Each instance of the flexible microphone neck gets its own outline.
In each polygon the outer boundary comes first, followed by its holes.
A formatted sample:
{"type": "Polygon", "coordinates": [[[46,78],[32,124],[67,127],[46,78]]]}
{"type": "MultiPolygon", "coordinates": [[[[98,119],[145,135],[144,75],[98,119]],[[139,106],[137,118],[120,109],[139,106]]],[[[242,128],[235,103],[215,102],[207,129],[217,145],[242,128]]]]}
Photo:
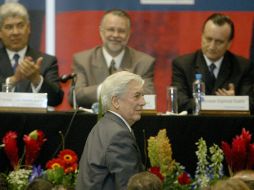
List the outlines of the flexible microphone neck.
{"type": "Polygon", "coordinates": [[[65,74],[59,77],[59,81],[63,83],[66,83],[67,81],[76,77],[76,74],[74,73],[70,73],[72,74],[65,74]]]}

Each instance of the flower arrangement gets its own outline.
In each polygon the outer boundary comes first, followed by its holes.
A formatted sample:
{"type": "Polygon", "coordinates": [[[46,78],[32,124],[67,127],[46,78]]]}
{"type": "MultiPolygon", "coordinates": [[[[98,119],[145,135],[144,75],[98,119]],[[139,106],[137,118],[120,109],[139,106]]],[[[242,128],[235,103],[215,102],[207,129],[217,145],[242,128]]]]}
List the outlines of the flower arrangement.
{"type": "Polygon", "coordinates": [[[27,135],[23,135],[24,146],[24,150],[20,159],[19,154],[17,143],[18,134],[13,131],[7,132],[3,138],[3,142],[2,146],[9,160],[13,170],[8,173],[4,175],[8,184],[8,189],[13,190],[24,190],[30,182],[34,180],[36,177],[40,177],[45,178],[52,182],[55,186],[60,185],[64,187],[70,188],[74,188],[75,183],[78,169],[78,159],[77,154],[73,151],[69,149],[64,149],[63,145],[63,150],[59,152],[57,158],[54,158],[47,162],[45,171],[40,165],[36,166],[32,165],[38,156],[43,144],[47,140],[41,130],[35,130],[27,135]]]}
{"type": "Polygon", "coordinates": [[[232,141],[231,145],[224,141],[222,141],[222,149],[225,155],[226,161],[228,166],[229,174],[232,176],[235,172],[246,169],[253,169],[254,165],[254,143],[251,143],[251,138],[252,136],[249,131],[248,131],[244,128],[243,127],[241,134],[236,136],[232,141]]]}
{"type": "Polygon", "coordinates": [[[62,185],[69,188],[74,188],[77,175],[78,162],[78,158],[75,152],[69,149],[65,149],[61,151],[60,152],[57,158],[53,158],[53,159],[48,161],[46,165],[47,170],[46,171],[46,175],[47,179],[53,183],[55,185],[62,185]]]}
{"type": "Polygon", "coordinates": [[[210,147],[208,148],[203,138],[200,138],[196,144],[198,149],[196,152],[196,155],[198,160],[197,167],[195,173],[195,178],[193,181],[193,185],[194,189],[201,189],[206,187],[218,180],[222,178],[224,174],[223,173],[223,165],[222,163],[224,159],[223,152],[218,145],[214,144],[210,147]]]}
{"type": "Polygon", "coordinates": [[[13,171],[12,171],[8,174],[6,178],[8,183],[8,188],[11,190],[21,190],[25,188],[28,184],[29,182],[29,178],[32,172],[32,165],[38,156],[42,146],[47,139],[44,137],[44,133],[39,130],[35,130],[28,134],[23,136],[24,145],[25,143],[23,155],[19,159],[19,153],[17,143],[17,139],[18,135],[15,131],[11,131],[7,132],[5,136],[3,138],[3,144],[4,150],[7,156],[10,161],[11,166],[13,167],[13,171]],[[23,159],[25,159],[24,161],[23,163],[23,159]]]}
{"type": "Polygon", "coordinates": [[[14,131],[7,132],[7,133],[3,138],[4,150],[7,156],[10,161],[13,168],[15,170],[19,169],[22,164],[24,156],[25,158],[25,166],[31,166],[38,156],[42,146],[47,139],[44,137],[44,133],[40,130],[35,130],[28,134],[29,135],[24,135],[23,140],[25,144],[24,151],[24,153],[20,159],[19,158],[17,142],[17,138],[18,136],[16,132],[14,131]]]}
{"type": "Polygon", "coordinates": [[[148,156],[150,160],[151,168],[148,170],[158,176],[163,182],[163,189],[168,190],[181,190],[200,189],[206,187],[210,184],[219,179],[223,177],[223,167],[222,162],[224,158],[222,150],[215,144],[208,149],[205,141],[201,138],[196,144],[198,149],[196,153],[198,160],[197,166],[195,174],[195,178],[192,179],[190,175],[185,170],[184,166],[174,160],[171,155],[173,155],[171,146],[170,141],[166,134],[166,128],[159,131],[158,135],[154,137],[150,137],[148,140],[148,156]],[[209,154],[207,153],[209,149],[209,154]]]}

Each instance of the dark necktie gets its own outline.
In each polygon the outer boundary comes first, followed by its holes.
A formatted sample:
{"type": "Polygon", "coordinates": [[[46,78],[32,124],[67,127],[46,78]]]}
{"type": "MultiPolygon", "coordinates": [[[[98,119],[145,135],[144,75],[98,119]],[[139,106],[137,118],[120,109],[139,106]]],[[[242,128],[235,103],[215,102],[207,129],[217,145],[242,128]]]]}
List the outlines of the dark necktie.
{"type": "Polygon", "coordinates": [[[113,58],[110,64],[109,71],[109,73],[110,75],[116,72],[117,71],[115,67],[115,62],[113,58]]]}
{"type": "Polygon", "coordinates": [[[207,95],[211,95],[213,94],[213,90],[215,83],[216,79],[214,74],[214,70],[216,67],[216,66],[213,62],[208,68],[208,72],[206,74],[206,93],[207,95]]]}
{"type": "Polygon", "coordinates": [[[18,65],[20,56],[18,55],[20,54],[16,54],[13,56],[14,62],[13,69],[15,73],[15,71],[18,65]]]}
{"type": "Polygon", "coordinates": [[[214,74],[214,70],[216,67],[216,66],[213,62],[209,67],[209,68],[211,75],[214,79],[215,80],[216,79],[214,74]]]}

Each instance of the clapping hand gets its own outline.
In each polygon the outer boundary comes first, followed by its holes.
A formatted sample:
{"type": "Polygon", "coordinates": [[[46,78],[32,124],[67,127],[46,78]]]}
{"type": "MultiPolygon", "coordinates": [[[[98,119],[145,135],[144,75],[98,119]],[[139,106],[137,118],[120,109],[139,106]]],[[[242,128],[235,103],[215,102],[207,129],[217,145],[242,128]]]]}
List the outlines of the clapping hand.
{"type": "Polygon", "coordinates": [[[216,89],[218,90],[214,93],[217,95],[222,96],[234,96],[235,94],[235,87],[233,83],[229,83],[228,88],[228,89],[223,88],[219,89],[216,89]]]}

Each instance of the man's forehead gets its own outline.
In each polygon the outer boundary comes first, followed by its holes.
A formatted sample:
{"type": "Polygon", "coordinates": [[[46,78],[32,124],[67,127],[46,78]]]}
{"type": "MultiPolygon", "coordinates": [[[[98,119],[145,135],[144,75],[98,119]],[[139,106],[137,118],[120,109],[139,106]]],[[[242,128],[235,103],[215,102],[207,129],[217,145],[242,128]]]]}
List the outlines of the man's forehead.
{"type": "Polygon", "coordinates": [[[25,22],[25,19],[23,17],[19,16],[10,16],[3,19],[3,24],[11,23],[24,22],[25,22]]]}
{"type": "Polygon", "coordinates": [[[133,80],[129,82],[128,86],[127,91],[132,91],[134,93],[142,91],[143,87],[144,86],[140,83],[134,80],[133,80]]]}

